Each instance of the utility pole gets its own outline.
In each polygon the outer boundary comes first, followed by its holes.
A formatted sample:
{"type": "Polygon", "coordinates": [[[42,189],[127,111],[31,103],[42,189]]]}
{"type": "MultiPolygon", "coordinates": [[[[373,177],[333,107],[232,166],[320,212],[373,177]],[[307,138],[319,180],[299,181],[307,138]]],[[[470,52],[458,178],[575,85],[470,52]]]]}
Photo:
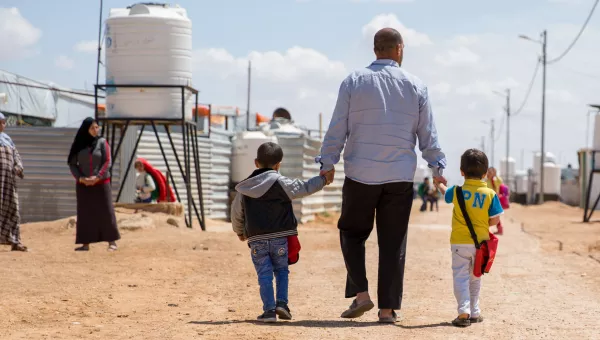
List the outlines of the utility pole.
{"type": "Polygon", "coordinates": [[[546,87],[546,77],[547,55],[547,32],[545,29],[542,34],[542,65],[543,69],[542,78],[542,94],[541,127],[541,148],[540,171],[540,187],[539,204],[544,204],[544,173],[545,151],[545,121],[546,87]]]}
{"type": "Polygon", "coordinates": [[[248,76],[247,95],[247,117],[246,122],[247,130],[251,129],[250,128],[250,107],[251,87],[251,61],[249,61],[248,66],[248,76]]]}
{"type": "MultiPolygon", "coordinates": [[[[544,203],[544,173],[545,151],[545,117],[546,95],[546,80],[547,58],[547,30],[544,30],[541,34],[541,40],[536,40],[529,37],[525,35],[519,35],[520,38],[541,44],[542,48],[542,54],[541,59],[543,75],[542,76],[542,99],[541,122],[541,145],[540,170],[539,196],[538,201],[539,205],[544,203]]],[[[534,171],[538,171],[535,168],[534,171]]]]}
{"type": "Polygon", "coordinates": [[[494,160],[495,142],[495,130],[494,119],[491,119],[491,136],[490,134],[491,142],[491,163],[490,167],[494,167],[494,160]]]}
{"type": "Polygon", "coordinates": [[[506,180],[510,182],[509,166],[510,148],[510,97],[511,93],[509,88],[506,91],[506,148],[505,172],[505,174],[506,180]]]}
{"type": "Polygon", "coordinates": [[[485,153],[485,136],[482,136],[481,139],[481,151],[485,153]]]}

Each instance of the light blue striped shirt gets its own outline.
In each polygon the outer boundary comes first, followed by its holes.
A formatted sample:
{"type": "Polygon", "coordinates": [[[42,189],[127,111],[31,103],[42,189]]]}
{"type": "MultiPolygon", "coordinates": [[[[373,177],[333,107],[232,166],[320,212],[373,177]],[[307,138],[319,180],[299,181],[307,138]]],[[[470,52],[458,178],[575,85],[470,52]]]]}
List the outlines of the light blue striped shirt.
{"type": "Polygon", "coordinates": [[[395,182],[413,182],[417,163],[415,147],[418,139],[422,156],[433,170],[434,176],[440,175],[446,164],[445,156],[441,151],[430,105],[427,88],[418,78],[405,71],[394,60],[376,60],[369,67],[353,72],[341,83],[337,102],[329,128],[324,138],[320,156],[315,159],[322,164],[322,170],[329,170],[340,161],[340,154],[344,149],[344,163],[346,176],[353,180],[367,184],[379,184],[395,182]]]}

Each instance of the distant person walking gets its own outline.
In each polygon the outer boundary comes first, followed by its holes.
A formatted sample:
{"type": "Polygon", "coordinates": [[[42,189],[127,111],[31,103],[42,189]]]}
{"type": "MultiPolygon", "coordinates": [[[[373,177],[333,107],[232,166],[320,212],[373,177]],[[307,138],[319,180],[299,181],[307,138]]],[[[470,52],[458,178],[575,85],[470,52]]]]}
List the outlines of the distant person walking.
{"type": "Polygon", "coordinates": [[[112,200],[110,180],[111,153],[107,140],[99,136],[99,126],[93,118],[86,118],[79,129],[72,144],[68,158],[68,162],[71,172],[77,181],[76,186],[77,209],[76,244],[83,244],[74,250],[79,251],[88,251],[90,243],[109,242],[109,251],[117,250],[116,241],[120,239],[112,200]]]}
{"type": "Polygon", "coordinates": [[[16,251],[27,252],[28,248],[21,243],[19,206],[16,182],[16,177],[23,178],[23,167],[21,158],[12,140],[4,131],[6,127],[6,117],[0,112],[0,244],[11,245],[11,250],[16,251]]]}
{"type": "Polygon", "coordinates": [[[346,319],[359,317],[374,307],[369,294],[365,263],[365,243],[373,229],[373,223],[376,218],[379,249],[378,298],[379,322],[394,323],[397,319],[395,311],[401,308],[408,224],[414,193],[413,182],[417,161],[414,149],[418,139],[420,149],[423,157],[433,171],[435,181],[446,182],[441,173],[447,163],[440,147],[431,109],[427,87],[417,78],[401,68],[404,44],[399,32],[391,28],[385,28],[376,33],[374,40],[374,49],[377,60],[367,67],[352,73],[341,84],[336,106],[317,161],[321,163],[321,175],[333,170],[344,148],[344,164],[346,177],[343,188],[342,212],[338,224],[341,246],[347,270],[345,298],[356,297],[349,308],[341,316],[346,319]]]}
{"type": "Polygon", "coordinates": [[[419,184],[418,189],[418,195],[422,200],[422,204],[420,208],[420,212],[425,212],[427,208],[428,197],[428,193],[430,189],[430,185],[429,178],[425,177],[423,182],[419,184]]]}
{"type": "MultiPolygon", "coordinates": [[[[494,167],[490,167],[487,172],[487,187],[493,190],[498,195],[503,196],[500,194],[502,194],[500,190],[503,185],[503,180],[497,175],[497,171],[494,167]]],[[[503,235],[503,227],[501,221],[497,223],[497,230],[496,235],[503,235]]]]}

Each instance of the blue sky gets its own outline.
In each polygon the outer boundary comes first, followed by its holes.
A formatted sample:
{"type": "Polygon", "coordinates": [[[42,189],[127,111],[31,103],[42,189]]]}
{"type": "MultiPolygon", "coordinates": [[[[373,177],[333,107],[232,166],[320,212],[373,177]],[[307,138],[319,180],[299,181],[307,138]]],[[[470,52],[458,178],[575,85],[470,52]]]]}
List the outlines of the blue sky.
{"type": "MultiPolygon", "coordinates": [[[[489,135],[488,127],[480,122],[494,118],[501,133],[503,100],[491,92],[509,87],[513,90],[513,110],[521,104],[531,77],[539,46],[516,38],[521,32],[536,37],[543,28],[549,29],[549,55],[554,57],[563,50],[575,35],[592,5],[593,0],[530,0],[526,1],[364,0],[227,0],[213,1],[181,0],[176,3],[185,8],[193,23],[193,39],[195,58],[194,85],[202,91],[201,102],[245,107],[245,65],[250,58],[256,66],[251,110],[269,115],[276,106],[288,106],[297,122],[316,128],[318,112],[323,112],[327,123],[331,114],[340,81],[353,69],[367,65],[372,59],[371,47],[372,31],[383,26],[394,26],[402,32],[407,43],[404,67],[427,82],[431,92],[442,145],[451,159],[456,159],[465,148],[479,146],[480,136],[489,135]]],[[[49,81],[75,88],[91,87],[95,79],[96,56],[93,52],[77,50],[76,45],[97,40],[99,1],[83,0],[1,0],[0,8],[17,8],[21,18],[42,34],[34,35],[30,26],[12,37],[24,43],[16,43],[0,39],[6,50],[0,44],[0,68],[36,79],[49,81]]],[[[600,35],[600,18],[597,14],[574,49],[565,59],[548,69],[548,102],[547,149],[556,154],[563,163],[576,161],[576,150],[585,144],[587,102],[600,102],[600,62],[596,61],[600,48],[596,46],[600,35]]],[[[539,78],[521,116],[513,118],[511,155],[519,161],[522,149],[526,154],[524,165],[531,165],[531,153],[539,148],[540,85],[539,78]]],[[[500,133],[496,137],[496,162],[504,156],[505,137],[500,133]]],[[[129,1],[105,0],[105,17],[109,9],[131,5],[129,1]]],[[[0,22],[0,37],[6,28],[0,22]]]]}
{"type": "MultiPolygon", "coordinates": [[[[284,50],[295,45],[313,48],[324,53],[332,59],[343,59],[353,51],[357,28],[379,13],[395,13],[406,26],[442,39],[457,34],[486,32],[518,35],[524,32],[534,34],[549,23],[579,23],[582,19],[582,12],[590,6],[578,6],[582,1],[568,3],[539,0],[520,1],[512,0],[484,4],[480,1],[470,1],[418,0],[406,2],[383,2],[374,0],[354,3],[350,0],[256,0],[252,1],[236,0],[204,1],[192,0],[181,0],[176,3],[187,9],[194,26],[194,46],[199,48],[206,47],[223,47],[234,55],[244,55],[254,50],[284,50]]],[[[18,73],[37,78],[46,78],[68,86],[82,88],[84,81],[93,82],[96,63],[92,55],[72,56],[77,65],[78,74],[67,74],[53,68],[54,56],[69,54],[78,41],[96,39],[98,30],[99,1],[87,0],[58,0],[50,1],[28,0],[2,0],[2,7],[17,7],[23,16],[43,32],[38,46],[40,54],[37,58],[3,62],[3,67],[18,73]]],[[[104,14],[105,18],[109,8],[124,7],[134,2],[118,0],[104,0],[104,14]]]]}

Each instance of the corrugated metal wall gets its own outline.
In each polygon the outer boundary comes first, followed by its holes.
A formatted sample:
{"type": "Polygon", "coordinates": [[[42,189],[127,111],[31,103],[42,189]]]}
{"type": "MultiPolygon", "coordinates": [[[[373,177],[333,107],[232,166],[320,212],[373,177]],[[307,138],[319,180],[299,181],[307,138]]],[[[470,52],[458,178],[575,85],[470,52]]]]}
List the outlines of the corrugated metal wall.
{"type": "MultiPolygon", "coordinates": [[[[77,129],[69,128],[34,127],[16,127],[14,128],[7,128],[6,132],[13,140],[22,159],[24,167],[25,179],[17,182],[22,222],[30,222],[52,220],[76,215],[75,181],[68,168],[67,161],[69,150],[77,129]]],[[[116,160],[113,170],[113,193],[115,197],[119,187],[120,175],[120,160],[116,160]]]]}
{"type": "MultiPolygon", "coordinates": [[[[277,135],[278,141],[282,148],[284,153],[284,159],[280,171],[282,175],[292,178],[296,178],[307,180],[319,174],[320,170],[319,164],[315,163],[315,158],[320,151],[322,142],[318,139],[302,136],[277,135]]],[[[325,212],[337,211],[341,209],[342,195],[341,196],[344,177],[343,159],[336,166],[336,174],[334,182],[316,194],[294,201],[294,209],[297,219],[303,223],[314,219],[315,214],[325,212]]]]}

